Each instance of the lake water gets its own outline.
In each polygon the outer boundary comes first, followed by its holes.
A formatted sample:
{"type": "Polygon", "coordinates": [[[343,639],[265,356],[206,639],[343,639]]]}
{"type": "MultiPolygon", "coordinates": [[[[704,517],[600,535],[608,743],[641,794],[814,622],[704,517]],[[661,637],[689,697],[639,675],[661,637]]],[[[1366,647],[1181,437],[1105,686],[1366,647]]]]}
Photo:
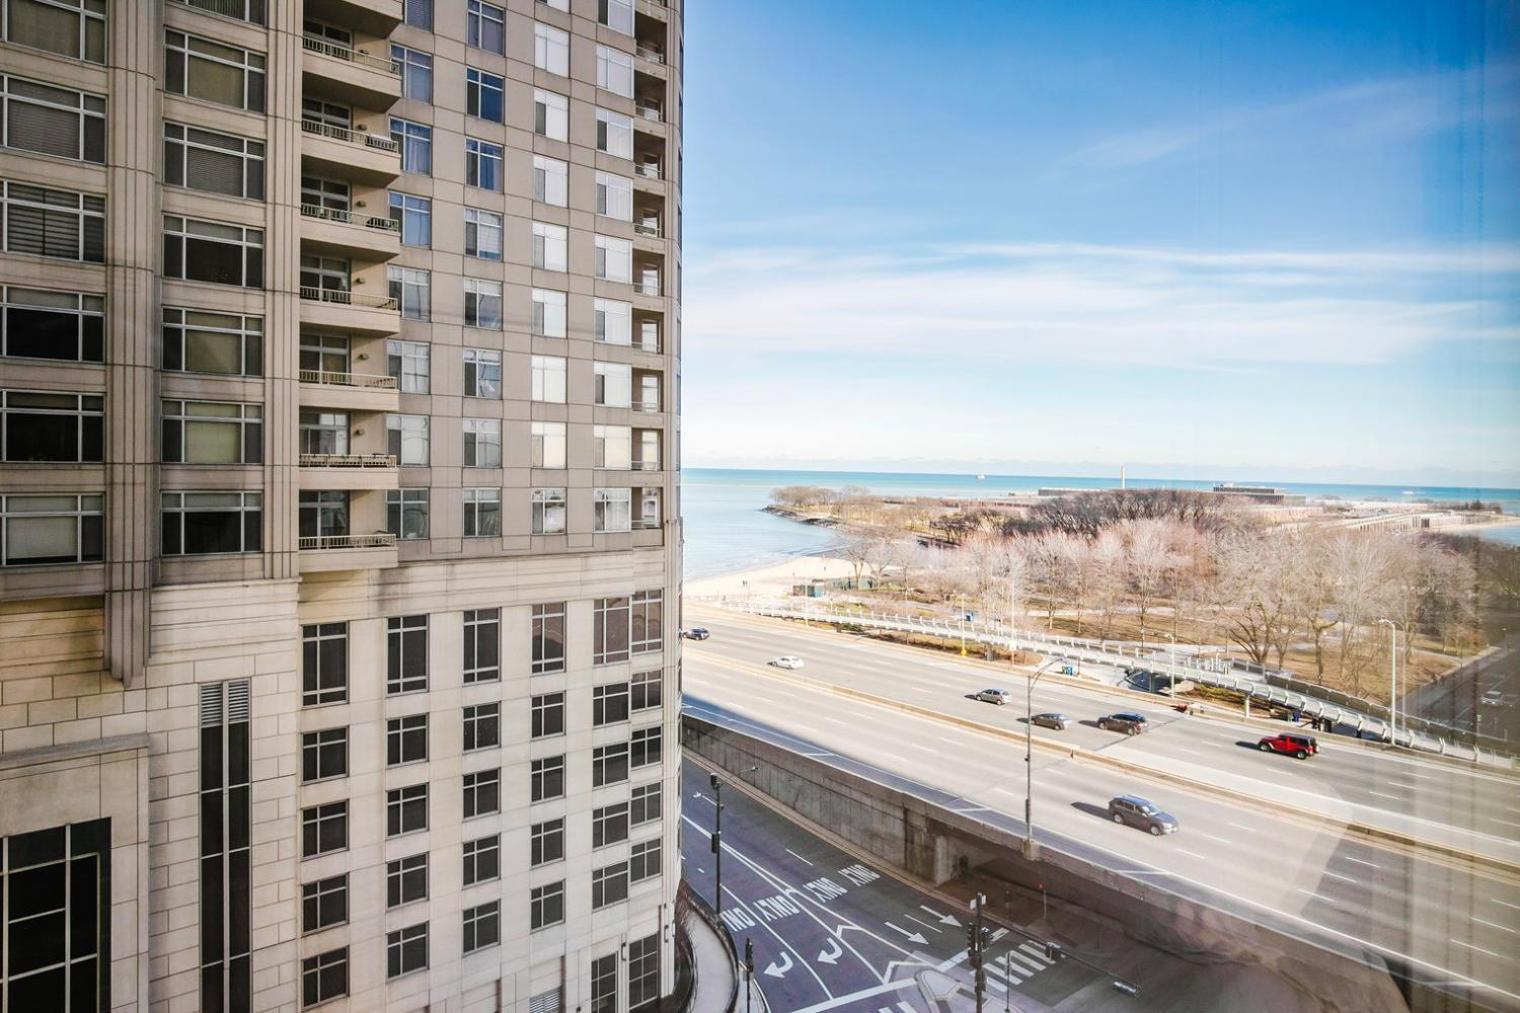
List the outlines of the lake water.
{"type": "MultiPolygon", "coordinates": [[[[1113,478],[1084,478],[1061,476],[989,476],[980,481],[973,475],[718,469],[690,468],[681,472],[685,543],[685,577],[698,578],[774,564],[799,555],[826,551],[838,542],[831,530],[804,525],[762,512],[773,489],[786,485],[859,486],[878,494],[973,497],[999,497],[1015,493],[1032,493],[1041,487],[1104,488],[1115,485],[1113,478]]],[[[1263,480],[1262,484],[1313,497],[1396,502],[1484,500],[1501,503],[1506,514],[1520,514],[1520,490],[1413,486],[1409,487],[1350,484],[1282,483],[1263,480]]],[[[1136,478],[1127,481],[1130,488],[1210,489],[1214,482],[1136,478]]],[[[1520,545],[1520,525],[1485,530],[1481,536],[1520,545]]]]}

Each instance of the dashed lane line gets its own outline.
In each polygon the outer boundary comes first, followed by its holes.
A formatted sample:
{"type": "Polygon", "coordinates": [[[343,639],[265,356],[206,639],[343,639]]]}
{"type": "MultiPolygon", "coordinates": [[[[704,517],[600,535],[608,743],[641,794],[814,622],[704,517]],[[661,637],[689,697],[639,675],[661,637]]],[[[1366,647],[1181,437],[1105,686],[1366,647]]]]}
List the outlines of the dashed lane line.
{"type": "Polygon", "coordinates": [[[1520,934],[1520,930],[1488,921],[1484,919],[1476,918],[1471,919],[1476,923],[1481,924],[1513,934],[1520,934]]]}

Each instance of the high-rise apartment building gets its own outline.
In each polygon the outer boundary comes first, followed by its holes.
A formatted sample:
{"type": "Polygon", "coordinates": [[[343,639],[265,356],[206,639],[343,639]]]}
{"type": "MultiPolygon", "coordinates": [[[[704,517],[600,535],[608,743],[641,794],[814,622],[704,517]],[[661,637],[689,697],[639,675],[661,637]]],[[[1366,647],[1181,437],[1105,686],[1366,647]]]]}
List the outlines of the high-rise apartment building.
{"type": "Polygon", "coordinates": [[[0,1011],[389,1010],[619,1013],[653,1008],[672,987],[677,878],[680,530],[677,504],[682,24],[679,0],[0,0],[0,1011]]]}

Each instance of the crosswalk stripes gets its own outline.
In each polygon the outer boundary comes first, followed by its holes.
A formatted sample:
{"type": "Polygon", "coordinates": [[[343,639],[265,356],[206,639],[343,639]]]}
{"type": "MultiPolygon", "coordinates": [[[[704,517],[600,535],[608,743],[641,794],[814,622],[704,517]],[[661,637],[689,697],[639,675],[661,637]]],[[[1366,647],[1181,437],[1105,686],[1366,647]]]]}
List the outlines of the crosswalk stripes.
{"type": "Polygon", "coordinates": [[[892,1007],[881,1007],[875,1013],[918,1013],[915,1009],[905,1001],[901,1001],[892,1007]]]}

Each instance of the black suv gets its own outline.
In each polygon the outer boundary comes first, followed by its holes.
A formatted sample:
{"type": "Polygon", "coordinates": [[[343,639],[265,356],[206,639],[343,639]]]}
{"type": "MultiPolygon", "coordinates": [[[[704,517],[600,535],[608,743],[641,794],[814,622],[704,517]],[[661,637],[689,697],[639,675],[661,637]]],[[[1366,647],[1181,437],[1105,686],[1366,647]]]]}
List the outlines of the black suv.
{"type": "Polygon", "coordinates": [[[1106,730],[1119,731],[1132,735],[1145,731],[1147,726],[1147,720],[1145,716],[1137,713],[1127,712],[1120,712],[1100,717],[1097,723],[1099,728],[1106,730]]]}

